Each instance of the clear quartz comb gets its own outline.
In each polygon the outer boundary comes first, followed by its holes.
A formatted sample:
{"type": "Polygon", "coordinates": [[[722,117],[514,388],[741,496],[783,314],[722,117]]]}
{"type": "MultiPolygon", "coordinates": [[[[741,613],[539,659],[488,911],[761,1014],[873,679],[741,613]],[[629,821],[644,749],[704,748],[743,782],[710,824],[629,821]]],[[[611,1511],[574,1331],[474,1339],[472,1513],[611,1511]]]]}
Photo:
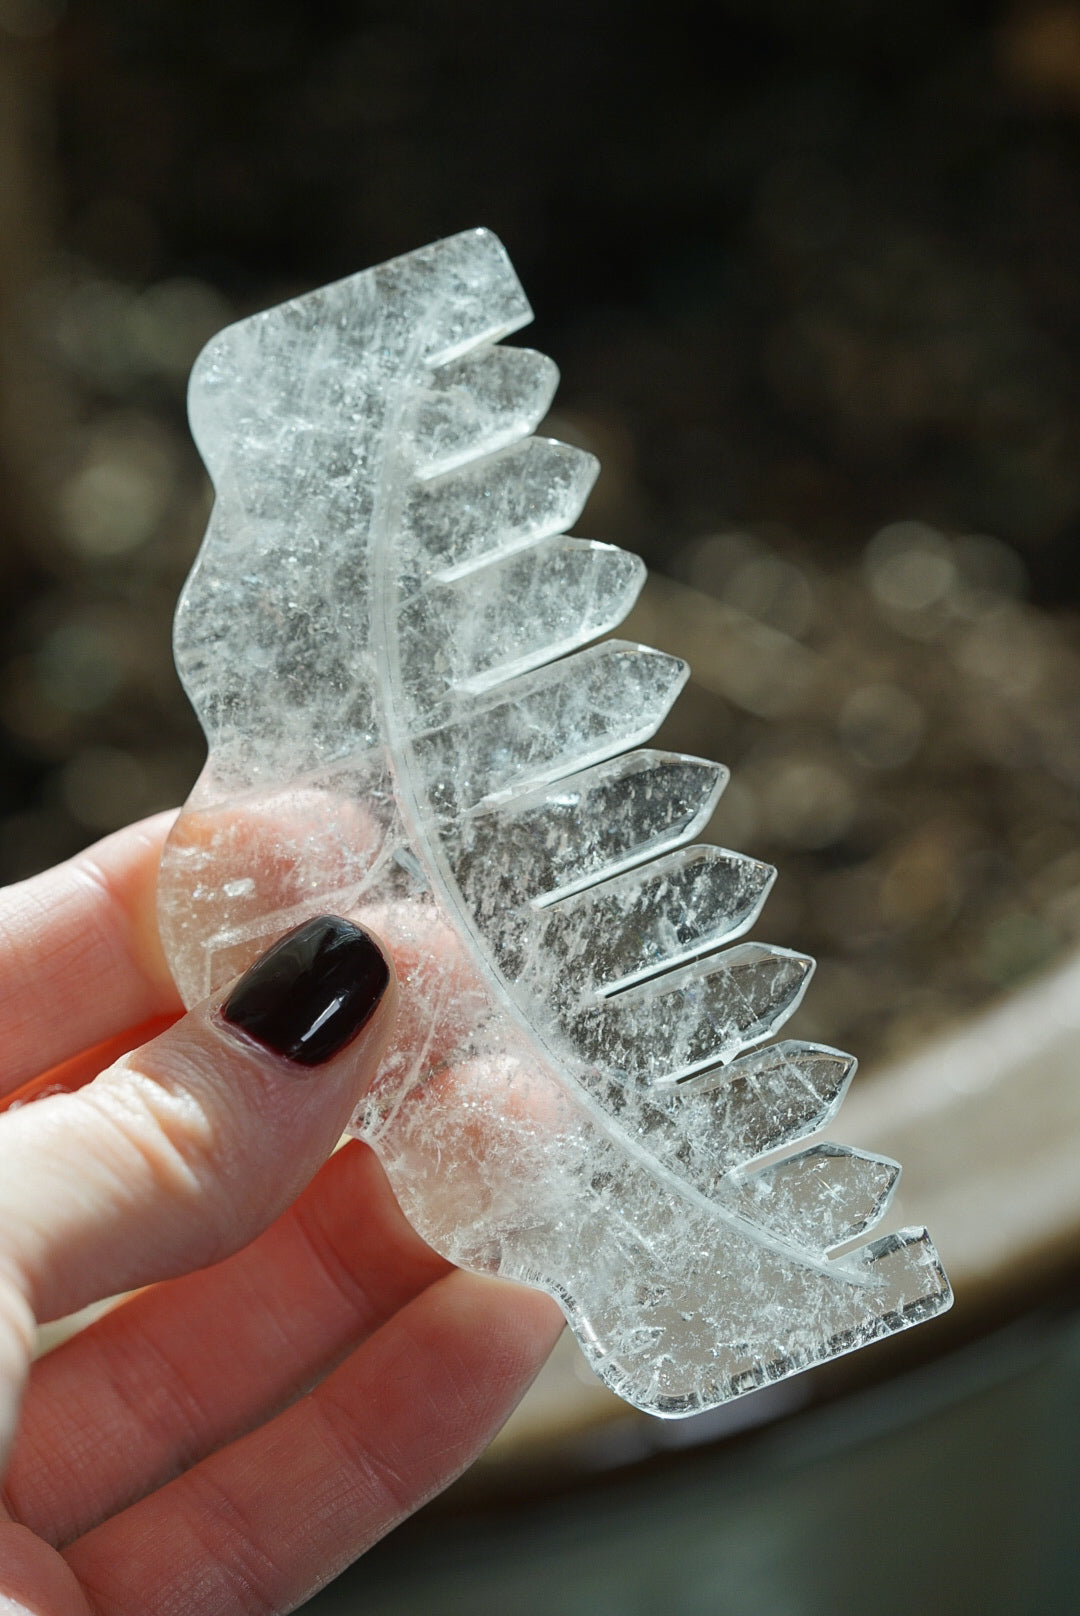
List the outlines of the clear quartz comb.
{"type": "Polygon", "coordinates": [[[771,1039],[797,1006],[814,965],[806,956],[739,938],[756,920],[774,875],[765,864],[716,846],[695,844],[727,777],[718,764],[646,748],[687,676],[680,660],[617,639],[589,645],[621,622],[643,582],[642,564],[619,549],[568,536],[598,471],[582,450],[531,435],[550,404],[558,373],[541,354],[496,343],[532,317],[503,247],[491,233],[475,229],[233,324],[208,343],[191,376],[190,423],[217,493],[208,531],[176,613],[176,664],[208,737],[209,759],[165,851],[160,882],[161,935],[185,1000],[194,1002],[239,972],[278,934],[328,910],[368,920],[392,946],[403,990],[399,1038],[353,1123],[375,1149],[413,1226],[452,1262],[540,1286],[557,1298],[594,1369],[621,1396],[656,1415],[689,1415],[928,1318],[950,1305],[949,1287],[926,1231],[909,1228],[868,1241],[896,1186],[896,1163],[841,1146],[807,1142],[837,1111],[856,1063],[833,1048],[771,1039]]]}

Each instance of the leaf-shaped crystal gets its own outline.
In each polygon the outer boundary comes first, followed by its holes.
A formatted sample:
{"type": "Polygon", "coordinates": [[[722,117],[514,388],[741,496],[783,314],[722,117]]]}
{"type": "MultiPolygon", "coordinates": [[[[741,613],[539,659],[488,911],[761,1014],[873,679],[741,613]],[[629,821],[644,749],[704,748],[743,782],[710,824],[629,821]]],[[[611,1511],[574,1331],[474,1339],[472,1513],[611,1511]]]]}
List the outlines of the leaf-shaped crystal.
{"type": "Polygon", "coordinates": [[[191,377],[191,423],[218,497],[176,619],[176,663],[210,741],[207,765],[166,849],[161,878],[161,931],[184,998],[194,1002],[240,970],[275,936],[313,914],[334,909],[371,921],[394,948],[405,1005],[399,1039],[354,1124],[377,1150],[416,1229],[452,1261],[543,1287],[559,1299],[591,1362],[616,1392],[656,1414],[689,1414],[933,1315],[950,1303],[947,1283],[925,1231],[909,1229],[830,1257],[878,1223],[896,1180],[895,1164],[827,1143],[789,1152],[833,1116],[855,1065],[849,1056],[800,1042],[765,1043],[797,1006],[813,965],[804,955],[734,939],[755,921],[773,873],[733,851],[687,844],[704,826],[726,777],[719,765],[641,748],[664,718],[687,673],[680,661],[619,640],[585,648],[623,618],[644,573],[623,551],[568,536],[598,470],[583,451],[532,436],[555,391],[555,366],[527,349],[494,346],[532,316],[500,243],[473,230],[233,325],[208,344],[191,377]]]}

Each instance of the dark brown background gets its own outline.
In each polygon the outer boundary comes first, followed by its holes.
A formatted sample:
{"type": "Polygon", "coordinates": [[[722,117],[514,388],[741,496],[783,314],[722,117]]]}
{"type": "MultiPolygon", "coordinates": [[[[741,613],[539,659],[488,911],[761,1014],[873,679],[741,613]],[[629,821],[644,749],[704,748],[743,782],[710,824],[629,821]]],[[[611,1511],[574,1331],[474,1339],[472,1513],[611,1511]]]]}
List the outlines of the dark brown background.
{"type": "Polygon", "coordinates": [[[734,765],[736,779],[712,834],[781,866],[762,934],[819,954],[820,973],[798,1027],[875,1059],[903,1049],[1042,966],[1080,935],[1080,636],[1076,617],[1080,520],[1080,6],[753,0],[638,8],[597,0],[543,5],[342,4],[0,0],[0,457],[0,875],[17,878],[143,811],[182,799],[199,766],[202,744],[170,667],[169,613],[204,523],[208,495],[183,422],[184,376],[202,340],[227,319],[463,227],[484,222],[503,236],[539,316],[527,339],[557,358],[564,377],[551,430],[597,448],[605,470],[580,530],[634,548],[683,587],[651,594],[632,628],[691,655],[696,675],[666,738],[734,765]]]}
{"type": "MultiPolygon", "coordinates": [[[[0,880],[25,875],[134,816],[183,799],[203,749],[170,663],[170,613],[204,526],[209,494],[186,433],[183,385],[199,344],[226,320],[464,227],[487,223],[504,238],[539,317],[524,338],[557,358],[564,376],[551,431],[596,448],[605,469],[580,531],[640,550],[657,574],[631,629],[693,659],[695,678],[665,732],[670,742],[731,763],[735,777],[711,834],[781,866],[760,933],[818,954],[819,972],[797,1026],[878,1066],[1037,972],[1080,940],[1080,25],[1076,1],[717,0],[638,7],[607,1],[319,4],[290,0],[0,0],[0,880]]],[[[620,1430],[585,1433],[535,1495],[520,1496],[499,1467],[392,1537],[317,1605],[330,1611],[721,1616],[1074,1613],[1080,1592],[1075,1525],[1080,1334],[1074,1282],[1001,1308],[1026,1317],[956,1352],[948,1323],[839,1364],[816,1389],[881,1375],[883,1384],[769,1426],[778,1408],[747,1400],[760,1432],[607,1476],[641,1455],[620,1430]]],[[[651,1428],[654,1449],[721,1434],[707,1424],[651,1428]]],[[[950,1318],[974,1336],[981,1320],[969,1298],[950,1318]]]]}

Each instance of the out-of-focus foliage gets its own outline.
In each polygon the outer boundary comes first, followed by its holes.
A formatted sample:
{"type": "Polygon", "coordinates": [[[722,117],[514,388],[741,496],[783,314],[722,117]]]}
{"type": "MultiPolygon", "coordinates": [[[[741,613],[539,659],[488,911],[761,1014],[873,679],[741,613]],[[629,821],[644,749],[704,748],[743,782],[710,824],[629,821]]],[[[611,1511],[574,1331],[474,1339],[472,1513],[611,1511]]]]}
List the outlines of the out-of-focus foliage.
{"type": "Polygon", "coordinates": [[[667,733],[674,744],[728,761],[736,773],[713,834],[782,867],[760,933],[817,952],[821,970],[798,1027],[871,1058],[901,1048],[1032,971],[1080,935],[1080,277],[1080,4],[878,6],[869,0],[738,0],[637,9],[605,0],[555,0],[541,8],[405,1],[364,5],[132,0],[0,0],[0,878],[22,875],[133,816],[181,799],[198,769],[202,745],[171,668],[168,620],[207,515],[207,489],[183,422],[185,372],[204,338],[229,318],[465,226],[484,222],[502,234],[540,315],[530,339],[563,365],[557,433],[597,449],[605,468],[581,531],[639,550],[660,575],[639,609],[640,637],[688,654],[696,676],[667,733]]]}

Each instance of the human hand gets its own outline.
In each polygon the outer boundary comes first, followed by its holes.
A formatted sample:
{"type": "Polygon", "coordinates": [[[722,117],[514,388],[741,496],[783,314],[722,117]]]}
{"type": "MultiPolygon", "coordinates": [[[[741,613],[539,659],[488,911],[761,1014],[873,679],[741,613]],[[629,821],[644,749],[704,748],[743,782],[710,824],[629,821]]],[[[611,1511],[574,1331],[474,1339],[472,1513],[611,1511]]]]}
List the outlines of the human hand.
{"type": "MultiPolygon", "coordinates": [[[[396,984],[365,934],[342,930],[354,991],[330,1029],[356,1036],[320,1064],[305,1064],[261,1046],[283,1028],[253,1020],[254,989],[237,1001],[228,990],[183,1017],[156,937],[155,875],[167,816],[122,831],[68,864],[0,894],[0,1098],[34,1099],[0,1114],[0,1613],[4,1616],[203,1616],[289,1611],[463,1470],[498,1429],[536,1372],[561,1329],[561,1314],[546,1296],[451,1269],[406,1225],[373,1154],[356,1140],[326,1160],[376,1066],[395,1017],[396,984]],[[29,1368],[34,1326],[104,1296],[148,1287],[29,1368]]],[[[324,948],[321,965],[273,989],[313,1020],[327,995],[324,948]]]]}

